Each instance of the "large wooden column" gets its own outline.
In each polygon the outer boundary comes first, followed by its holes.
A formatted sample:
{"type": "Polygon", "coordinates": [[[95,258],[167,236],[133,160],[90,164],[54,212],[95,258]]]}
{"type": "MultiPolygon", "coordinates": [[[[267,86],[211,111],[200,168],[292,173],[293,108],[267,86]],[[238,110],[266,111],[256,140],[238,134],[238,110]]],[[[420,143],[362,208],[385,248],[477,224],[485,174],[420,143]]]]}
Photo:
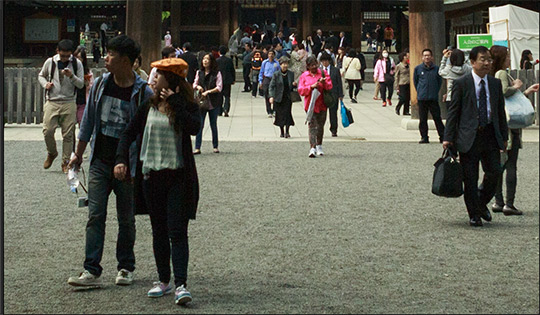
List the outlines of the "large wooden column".
{"type": "Polygon", "coordinates": [[[352,25],[352,29],[351,47],[356,49],[361,47],[362,31],[362,27],[363,13],[361,9],[362,7],[362,1],[351,1],[351,21],[353,21],[352,25]],[[354,22],[359,20],[359,22],[354,22]]]}
{"type": "Polygon", "coordinates": [[[182,46],[184,42],[181,37],[180,26],[181,28],[181,22],[183,18],[181,14],[181,9],[182,1],[179,1],[171,0],[170,16],[171,22],[171,31],[170,29],[173,44],[176,43],[182,46]]]}
{"type": "Polygon", "coordinates": [[[228,44],[229,39],[232,34],[230,30],[231,26],[230,15],[230,1],[228,0],[222,0],[224,1],[219,1],[220,10],[219,15],[220,13],[220,22],[219,24],[221,28],[220,29],[220,45],[224,45],[227,46],[228,44]]]}
{"type": "Polygon", "coordinates": [[[152,62],[161,59],[161,46],[162,0],[143,1],[137,0],[127,0],[126,9],[126,34],[140,44],[141,48],[141,54],[143,61],[141,68],[149,73],[151,69],[150,64],[152,62]]]}
{"type": "Polygon", "coordinates": [[[444,13],[443,0],[409,0],[409,44],[410,54],[411,76],[411,91],[412,119],[418,119],[417,93],[413,83],[413,71],[416,66],[422,63],[422,50],[429,47],[433,52],[434,57],[433,61],[437,66],[440,61],[442,56],[442,51],[445,47],[445,18],[444,13]]]}
{"type": "MultiPolygon", "coordinates": [[[[307,36],[311,35],[316,31],[312,29],[312,11],[313,9],[312,0],[305,0],[303,1],[302,2],[302,39],[306,39],[307,36]]],[[[299,0],[300,3],[301,0],[299,0]]]]}

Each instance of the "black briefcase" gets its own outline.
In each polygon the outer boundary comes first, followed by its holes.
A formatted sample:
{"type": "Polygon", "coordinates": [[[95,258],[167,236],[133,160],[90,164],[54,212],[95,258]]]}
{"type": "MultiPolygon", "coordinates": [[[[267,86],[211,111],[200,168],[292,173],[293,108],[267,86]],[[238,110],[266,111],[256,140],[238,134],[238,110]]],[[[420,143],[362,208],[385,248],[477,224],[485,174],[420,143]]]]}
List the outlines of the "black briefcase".
{"type": "Polygon", "coordinates": [[[463,187],[463,172],[462,167],[454,153],[449,150],[444,150],[441,158],[434,164],[435,168],[433,176],[432,189],[432,193],[438,196],[445,197],[459,197],[464,194],[463,187]]]}

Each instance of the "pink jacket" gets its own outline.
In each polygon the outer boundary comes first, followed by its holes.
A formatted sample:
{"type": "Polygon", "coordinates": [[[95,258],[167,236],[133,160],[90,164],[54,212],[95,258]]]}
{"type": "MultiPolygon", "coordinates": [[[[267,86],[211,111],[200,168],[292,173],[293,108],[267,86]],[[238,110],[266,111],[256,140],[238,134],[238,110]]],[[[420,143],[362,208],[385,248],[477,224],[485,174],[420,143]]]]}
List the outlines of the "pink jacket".
{"type": "MultiPolygon", "coordinates": [[[[299,79],[298,89],[298,93],[304,97],[304,108],[306,112],[307,112],[311,99],[311,95],[312,91],[311,87],[318,79],[322,77],[321,69],[317,69],[317,72],[314,76],[309,70],[304,72],[299,79]]],[[[315,105],[314,112],[318,113],[326,110],[327,108],[324,103],[322,94],[323,90],[329,90],[333,87],[331,79],[329,74],[325,71],[326,79],[318,84],[317,88],[321,95],[316,99],[315,105]]]]}
{"type": "MultiPolygon", "coordinates": [[[[384,75],[386,72],[386,60],[382,59],[379,59],[376,64],[374,70],[374,78],[379,82],[385,82],[384,75]]],[[[394,61],[391,57],[390,59],[391,63],[391,69],[390,74],[393,75],[395,70],[395,65],[394,61]]]]}

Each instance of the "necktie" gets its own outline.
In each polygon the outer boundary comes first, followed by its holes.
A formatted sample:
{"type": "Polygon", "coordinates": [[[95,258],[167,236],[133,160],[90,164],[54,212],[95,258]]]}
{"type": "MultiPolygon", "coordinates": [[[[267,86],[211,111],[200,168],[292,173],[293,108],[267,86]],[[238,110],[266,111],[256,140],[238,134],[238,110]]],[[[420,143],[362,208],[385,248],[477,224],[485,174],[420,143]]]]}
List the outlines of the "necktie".
{"type": "Polygon", "coordinates": [[[479,126],[481,127],[485,127],[488,123],[487,101],[487,96],[486,91],[485,82],[486,81],[482,80],[480,82],[481,86],[480,87],[479,108],[478,107],[479,113],[479,126]]]}

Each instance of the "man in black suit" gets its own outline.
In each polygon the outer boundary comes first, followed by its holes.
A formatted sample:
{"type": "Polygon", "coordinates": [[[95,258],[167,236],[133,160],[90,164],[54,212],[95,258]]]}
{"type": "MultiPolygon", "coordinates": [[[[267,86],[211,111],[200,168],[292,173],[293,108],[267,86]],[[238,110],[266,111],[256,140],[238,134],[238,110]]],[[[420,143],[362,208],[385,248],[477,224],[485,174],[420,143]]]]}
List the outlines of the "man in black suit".
{"type": "Polygon", "coordinates": [[[231,87],[235,82],[236,73],[232,59],[226,56],[225,55],[227,51],[227,47],[222,45],[219,49],[220,56],[217,60],[218,68],[221,73],[223,86],[222,92],[224,97],[224,102],[223,106],[220,111],[220,116],[222,115],[229,118],[230,105],[231,87]]]}
{"type": "Polygon", "coordinates": [[[330,76],[332,83],[332,88],[330,91],[333,96],[334,96],[335,104],[331,105],[330,104],[326,104],[328,108],[330,116],[330,130],[332,134],[332,137],[337,137],[338,120],[337,119],[338,102],[343,99],[343,91],[341,75],[339,69],[332,65],[332,60],[331,55],[326,52],[323,52],[320,59],[322,67],[330,76]]]}
{"type": "Polygon", "coordinates": [[[189,67],[188,66],[188,70],[187,81],[191,84],[193,84],[196,74],[196,72],[199,68],[197,57],[192,51],[192,47],[190,42],[183,43],[183,47],[184,53],[178,57],[184,60],[185,60],[189,67]]]}
{"type": "Polygon", "coordinates": [[[339,48],[339,46],[338,46],[340,42],[338,38],[333,34],[333,31],[329,31],[329,36],[326,40],[325,42],[325,46],[327,45],[331,45],[331,49],[334,54],[337,53],[337,48],[339,48]]]}
{"type": "Polygon", "coordinates": [[[508,130],[501,81],[489,75],[492,61],[489,50],[483,46],[477,46],[470,51],[470,59],[473,69],[472,73],[454,81],[452,91],[452,97],[449,108],[443,144],[443,148],[459,151],[460,161],[463,168],[464,182],[464,198],[469,216],[469,225],[474,226],[482,226],[482,220],[491,221],[491,214],[486,206],[494,195],[499,175],[502,170],[500,164],[500,152],[507,149],[508,130]],[[480,161],[483,165],[484,176],[482,184],[478,188],[479,166],[480,161]]]}
{"type": "Polygon", "coordinates": [[[313,36],[313,55],[317,56],[322,49],[323,43],[324,45],[325,38],[323,37],[322,30],[318,29],[315,36],[313,36]]]}
{"type": "Polygon", "coordinates": [[[345,36],[345,32],[341,31],[340,34],[339,44],[336,48],[336,51],[339,47],[343,47],[345,48],[349,47],[350,44],[349,43],[345,36]]]}

